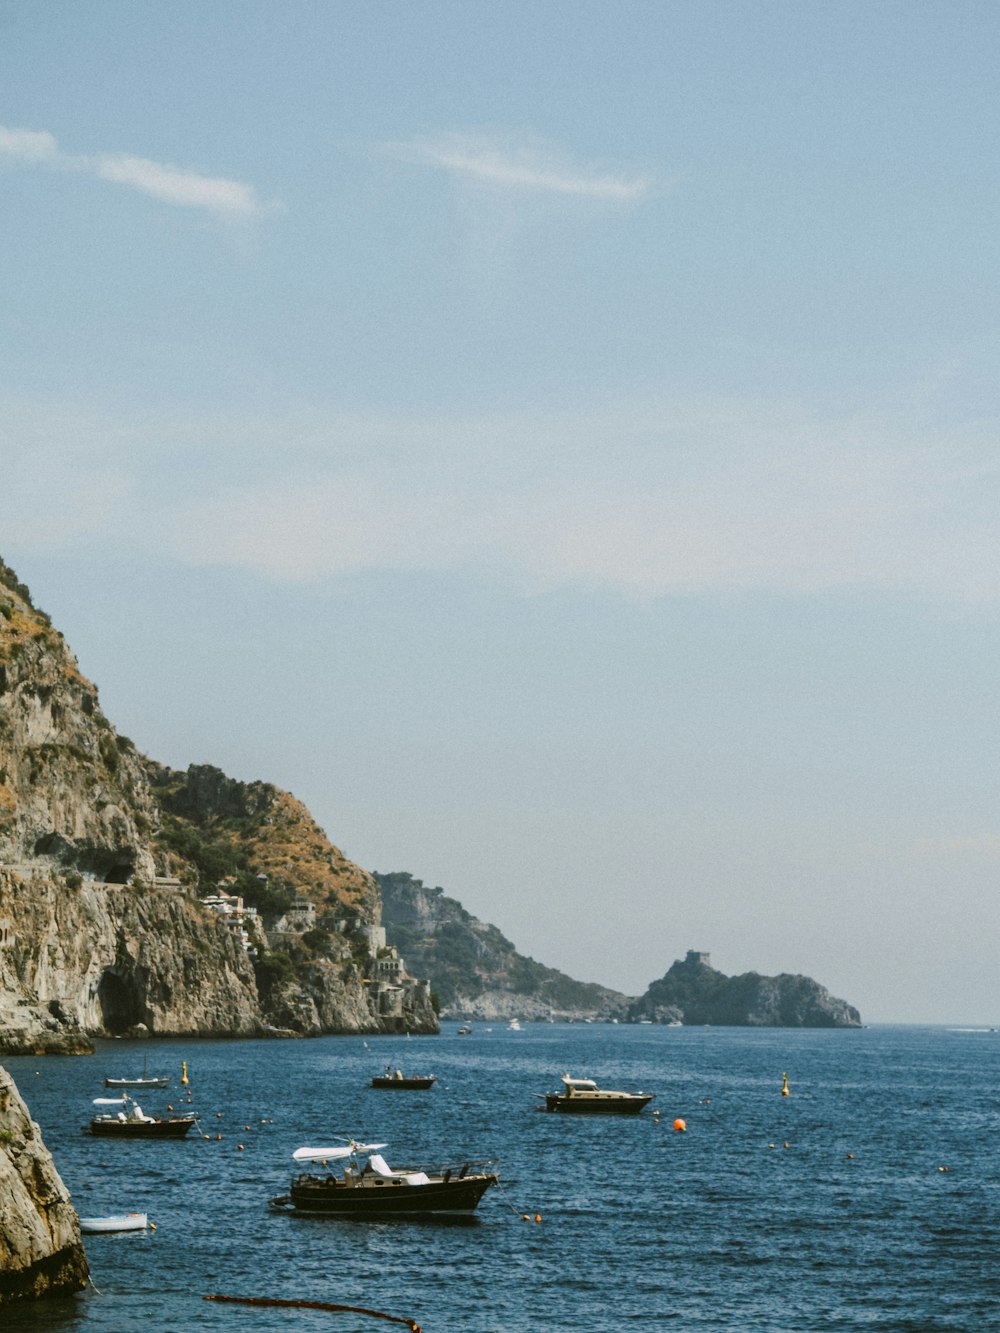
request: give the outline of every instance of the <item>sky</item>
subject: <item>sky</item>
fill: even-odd
[[[689,949],[706,950],[722,972],[807,973],[876,1022],[998,1023],[1000,648],[998,6],[966,0],[803,5],[796,0],[403,0],[94,2],[1,0],[0,27],[0,552],[63,632],[116,728],[165,764],[206,763],[294,791],[346,855],[372,871],[407,871],[501,928],[521,951],[575,976],[637,995]]]

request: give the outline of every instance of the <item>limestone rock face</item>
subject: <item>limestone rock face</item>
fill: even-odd
[[[382,897],[383,922],[389,942],[397,947],[414,973],[431,978],[444,1016],[492,1021],[516,1017],[524,1019],[614,1017],[624,1014],[628,999],[625,995],[593,983],[580,982],[520,954],[496,927],[477,919],[439,888],[429,888],[405,872],[375,875]]]
[[[0,1067],[0,1305],[17,1300],[75,1292],[83,1289],[88,1277],[88,1266],[81,1241],[77,1215],[36,1126],[8,1073]]]
[[[154,1034],[253,1035],[262,1025],[253,970],[245,952],[226,930],[194,902],[175,891],[90,882],[69,885],[55,878],[0,869],[0,906],[6,926],[6,943],[0,943],[0,1049],[8,1053],[72,1052],[91,1049],[86,1034],[123,1035],[143,1028]]]
[[[675,961],[663,978],[652,983],[645,994],[630,1006],[629,1018],[634,1021],[647,1018],[657,1022],[682,1022],[687,1025],[800,1027],[858,1027],[861,1023],[858,1009],[833,996],[816,981],[802,975],[782,974],[770,978],[753,972],[730,978],[709,965],[707,955],[690,950],[684,960]]]
[[[134,874],[151,880],[154,869],[150,838],[156,827],[157,815],[141,760],[130,740],[117,734],[100,709],[96,687],[80,674],[75,658],[45,615],[35,610],[5,566],[0,566],[0,864],[43,862],[99,880],[124,882]]]

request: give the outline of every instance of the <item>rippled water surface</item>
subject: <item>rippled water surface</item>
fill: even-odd
[[[356,1315],[258,1309],[205,1303],[211,1293],[313,1300],[362,1306],[412,1318],[428,1333],[524,1333],[539,1330],[930,1330],[1000,1330],[1000,1174],[996,1144],[1000,1033],[985,1030],[880,1028],[834,1032],[526,1024],[523,1033],[482,1025],[460,1039],[450,1023],[439,1038],[333,1038],[304,1042],[107,1042],[94,1057],[7,1060],[82,1215],[145,1210],[157,1225],[154,1233],[86,1238],[95,1290],[72,1299],[3,1311],[3,1333],[208,1330],[329,1330],[333,1333],[376,1333],[395,1325]],[[502,1180],[470,1222],[353,1223],[270,1213],[266,1201],[288,1189],[294,1148],[337,1133],[387,1140],[390,1163],[499,1157]],[[147,1112],[179,1104],[180,1061],[186,1059],[204,1136],[165,1142],[103,1142],[80,1133],[105,1074],[136,1073],[148,1052],[150,1069],[174,1074],[173,1091],[143,1096]],[[660,1119],[562,1117],[538,1112],[535,1095],[554,1088],[562,1071],[595,1078],[604,1085],[656,1091]],[[439,1076],[430,1092],[379,1092],[366,1085],[387,1064]],[[786,1070],[792,1095],[780,1096]]]

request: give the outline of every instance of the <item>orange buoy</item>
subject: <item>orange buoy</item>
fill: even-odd
[[[540,1213],[536,1213],[534,1216],[534,1220],[537,1224],[542,1222],[542,1217]]]
[[[674,1119],[673,1126],[674,1130],[678,1132],[682,1132],[686,1131],[686,1122],[681,1118]]]

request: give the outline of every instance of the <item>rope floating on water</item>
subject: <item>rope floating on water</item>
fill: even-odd
[[[262,1297],[257,1298],[212,1294],[202,1297],[207,1301],[242,1304],[256,1307],[310,1309],[332,1312],[343,1312],[364,1315],[403,1325],[414,1333],[422,1333],[420,1324],[410,1318],[397,1316],[363,1307],[315,1301],[271,1298]]]

